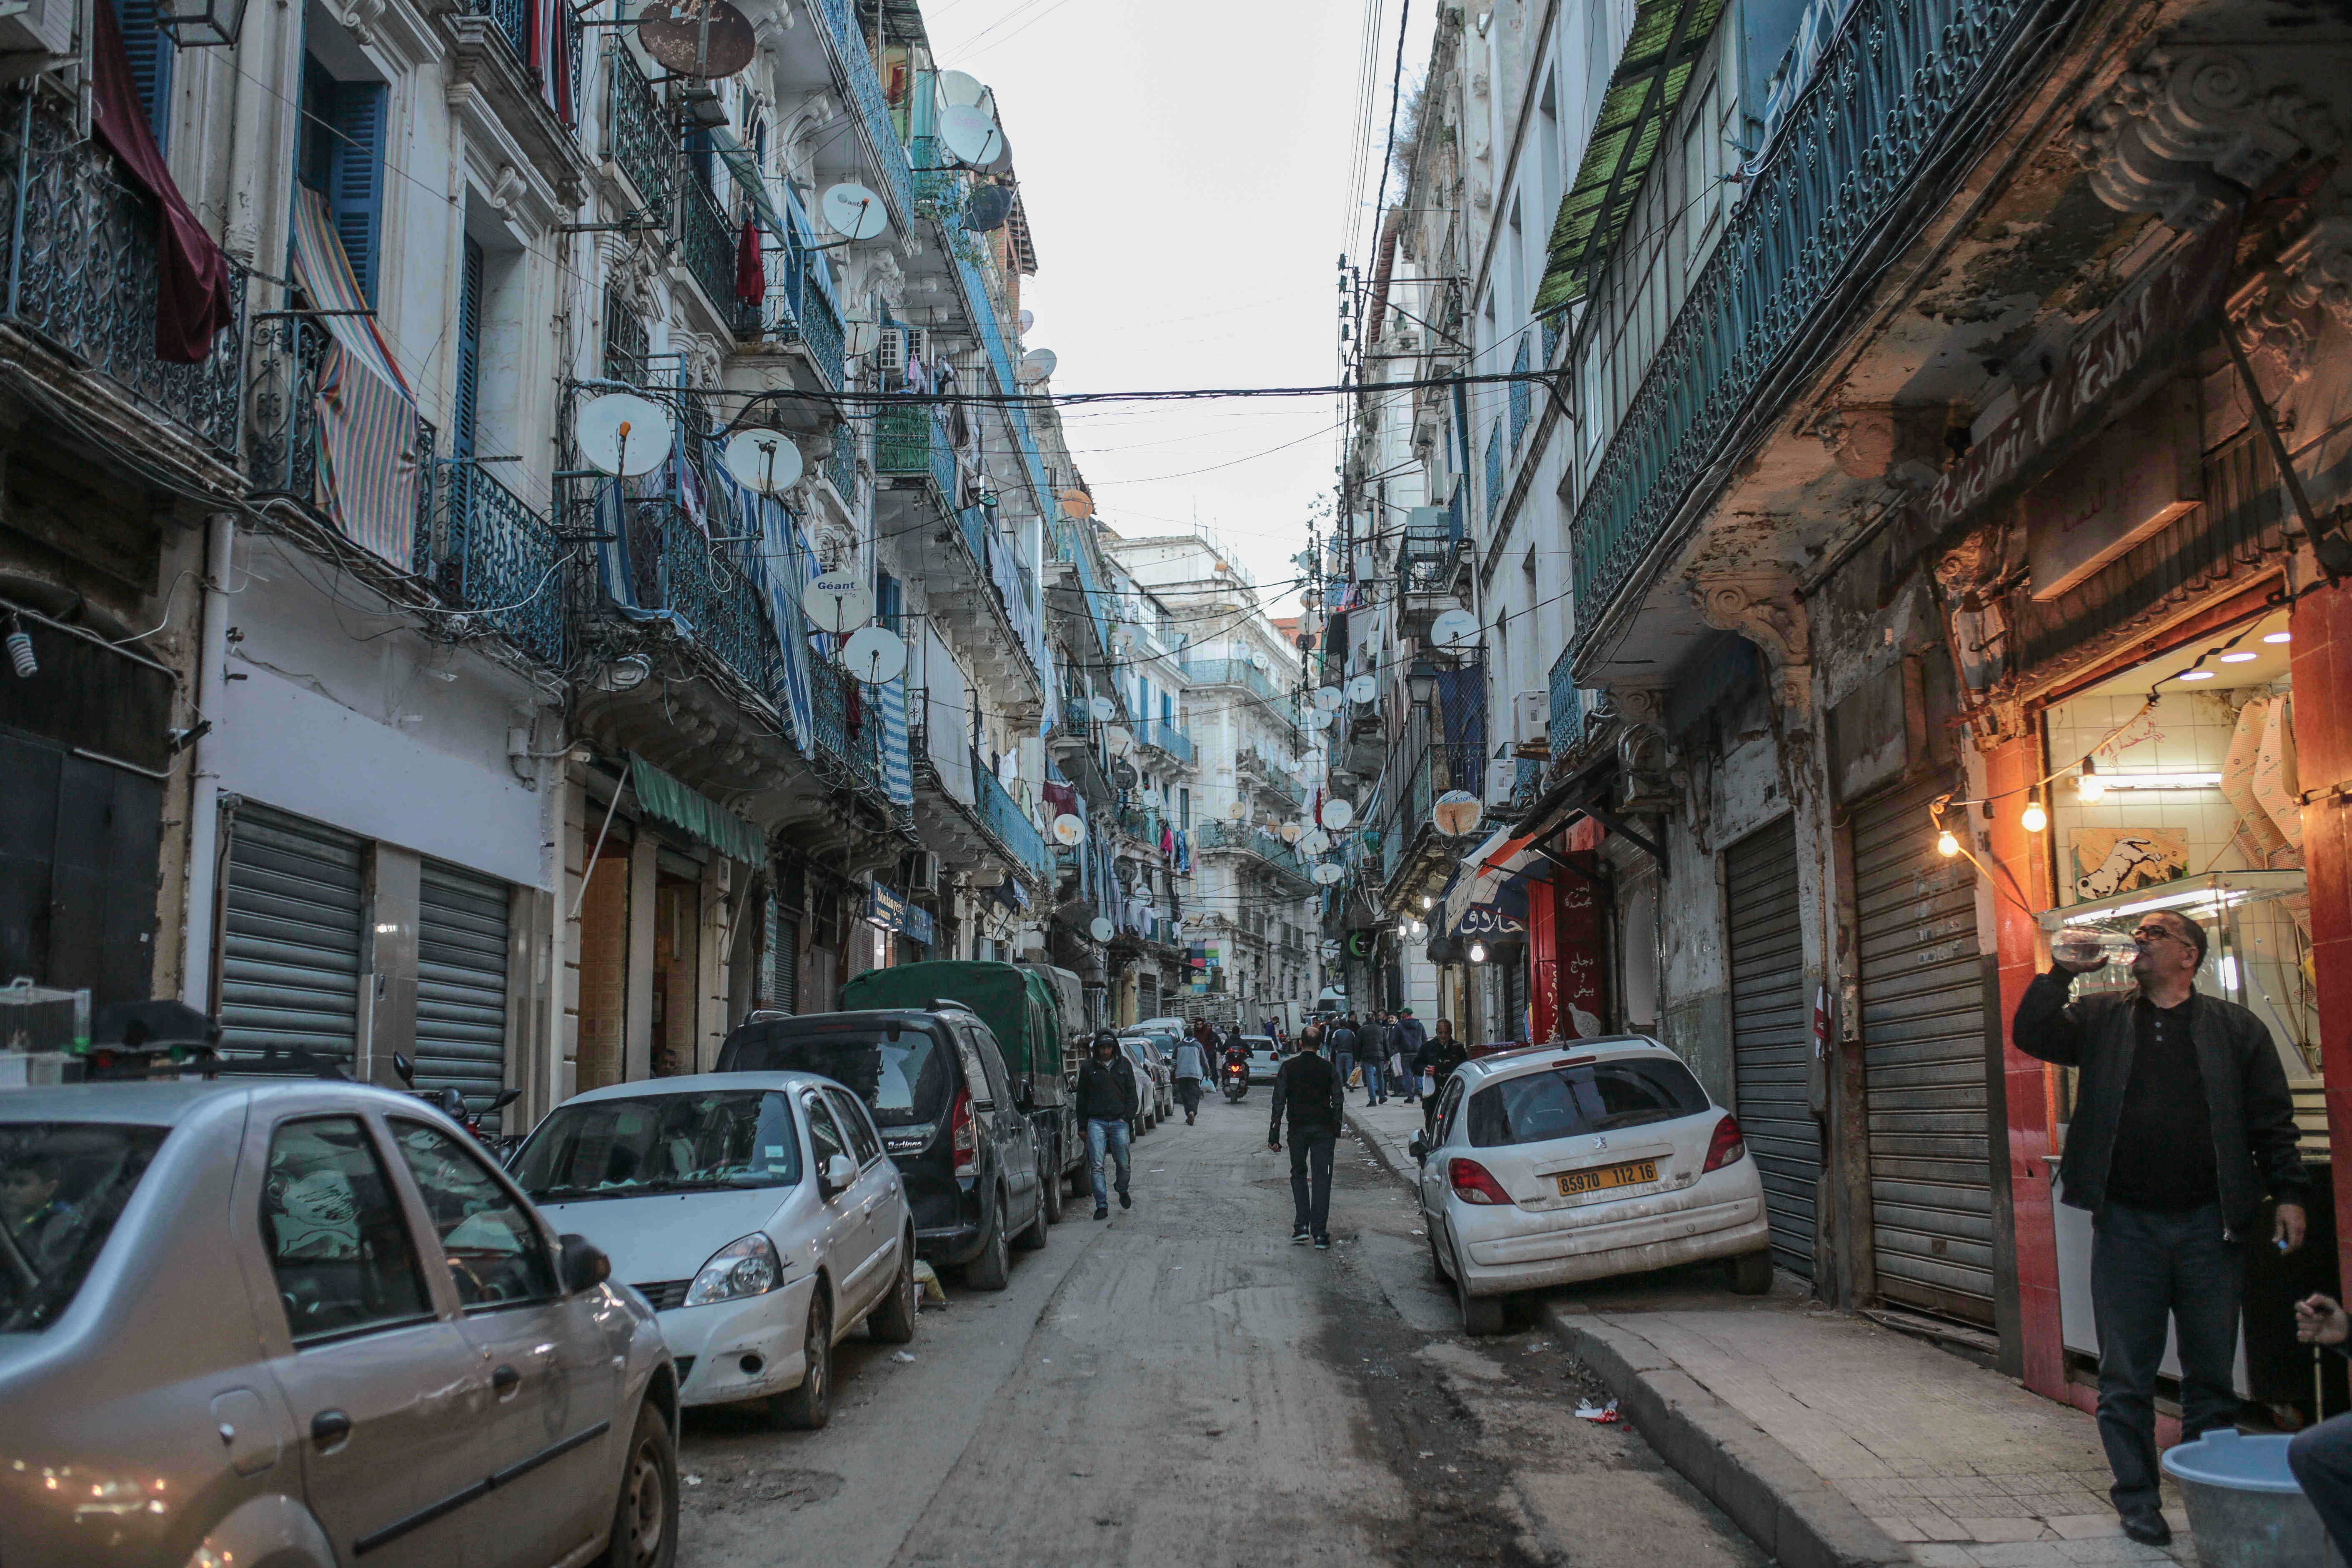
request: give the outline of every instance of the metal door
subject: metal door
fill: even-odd
[[[224,1056],[235,1071],[312,1076],[320,1060],[350,1067],[355,1054],[362,950],[364,842],[352,835],[257,805],[243,803],[230,818],[225,875],[219,1005]]]
[[[1972,869],[1966,860],[1936,854],[1927,808],[1952,782],[1940,773],[1855,807],[1852,825],[1874,1255],[1878,1291],[1885,1300],[1990,1325],[1993,1322],[1991,1149],[1985,1026]]]
[[[506,1056],[510,889],[505,881],[428,858],[421,864],[415,1057],[419,1089],[457,1088],[475,1110],[487,1105],[503,1084]]]
[[[1763,1180],[1774,1263],[1810,1279],[1813,1263],[1817,1189],[1822,1163],[1818,1125],[1811,1110],[1808,1085],[1808,1012],[1805,1003],[1793,819],[1784,818],[1734,845],[1725,853],[1736,1113]]]

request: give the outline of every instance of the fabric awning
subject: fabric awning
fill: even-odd
[[[765,840],[757,826],[632,752],[629,758],[629,780],[641,811],[737,860],[757,867],[765,864]]]
[[[1442,900],[1443,929],[1450,934],[1459,933],[1468,911],[1475,905],[1493,905],[1508,886],[1522,879],[1528,868],[1540,859],[1533,847],[1538,835],[1533,833],[1515,835],[1510,827],[1498,829],[1465,858]]]

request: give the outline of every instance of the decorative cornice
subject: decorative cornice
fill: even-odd
[[[2309,374],[2317,336],[2329,319],[2340,327],[2352,328],[2352,216],[2325,217],[2281,251],[2273,264],[2253,276],[2229,301],[2228,311],[2248,350],[2271,357],[2290,380],[2299,381]]]
[[[2247,52],[2205,49],[2152,51],[2078,118],[2070,139],[2076,158],[2092,174],[2092,189],[2104,202],[2120,211],[2155,214],[2173,228],[2202,229],[2218,219],[2299,153],[2334,154],[2344,138],[2327,105],[2288,80],[2264,87],[2256,61],[2278,67],[2281,77],[2326,53],[2282,46]]]

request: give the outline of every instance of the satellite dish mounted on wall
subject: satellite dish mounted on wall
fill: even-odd
[[[798,447],[782,432],[770,429],[753,428],[740,431],[728,441],[723,453],[724,465],[739,483],[758,494],[772,496],[780,494],[801,479],[804,465]]]
[[[1345,693],[1348,700],[1360,703],[1371,702],[1377,696],[1379,688],[1377,679],[1369,673],[1353,677],[1346,685]]]
[[[1057,492],[1056,498],[1061,503],[1066,513],[1073,519],[1084,520],[1091,516],[1096,509],[1093,498],[1085,490],[1074,488]]]
[[[883,626],[866,626],[851,636],[841,650],[840,659],[846,671],[864,685],[881,686],[898,677],[906,668],[908,654],[905,640]]]
[[[1033,311],[1024,309],[1018,313],[1017,321],[1018,331],[1024,336],[1034,328],[1035,317]]]
[[[1344,704],[1346,698],[1342,689],[1337,687],[1324,686],[1317,689],[1311,696],[1316,708],[1327,712],[1335,712]]]
[[[1053,350],[1043,348],[1030,350],[1023,355],[1015,369],[1016,379],[1024,384],[1033,384],[1049,379],[1059,363]]]
[[[1261,672],[1269,668],[1269,661],[1266,655],[1261,650],[1253,650],[1249,657],[1250,664]]]
[[[1089,934],[1098,942],[1108,942],[1115,934],[1116,928],[1107,917],[1097,916],[1089,923]]]
[[[1310,827],[1299,838],[1297,847],[1301,854],[1311,857],[1325,853],[1330,847],[1331,841],[1328,835],[1319,828]]]
[[[879,195],[856,182],[844,182],[826,188],[820,200],[820,214],[827,227],[846,240],[860,241],[877,238],[889,226],[887,210]]]
[[[1439,796],[1432,809],[1432,822],[1441,833],[1458,837],[1475,829],[1482,815],[1482,804],[1476,796],[1465,791],[1449,790]]]
[[[1431,637],[1433,646],[1449,648],[1459,647],[1475,641],[1481,630],[1476,616],[1466,609],[1448,610],[1435,618],[1432,626]]]
[[[1107,723],[1118,718],[1118,709],[1116,700],[1107,697],[1096,697],[1091,700],[1090,706],[1091,716],[1097,721]]]
[[[1329,727],[1334,721],[1334,714],[1319,707],[1311,707],[1302,717],[1304,721],[1311,730],[1318,731]]]
[[[753,28],[744,14],[729,0],[653,0],[638,16],[637,35],[647,54],[671,74],[707,79],[735,76],[752,61],[756,43]]]
[[[822,630],[842,635],[856,630],[871,619],[875,609],[874,596],[858,577],[850,574],[826,574],[810,582],[802,592],[802,605],[810,620]]]
[[[939,139],[947,154],[960,163],[977,166],[989,163],[1002,152],[1003,133],[991,114],[981,104],[950,106],[939,119]]]
[[[1248,815],[1248,809],[1245,803],[1236,800],[1226,808],[1226,816],[1231,819],[1237,822],[1245,820]]]
[[[1312,875],[1317,883],[1326,886],[1336,885],[1346,874],[1339,865],[1329,862],[1322,862],[1315,867]]]
[[[1056,842],[1065,847],[1076,847],[1086,837],[1084,820],[1073,814],[1057,815],[1052,825],[1051,832]]]
[[[966,205],[963,225],[969,232],[992,233],[1002,227],[1010,216],[1013,196],[1003,186],[988,181],[974,185]]]
[[[669,456],[674,434],[671,415],[663,405],[631,393],[606,393],[583,402],[574,415],[575,439],[583,459],[601,472],[622,477],[634,477],[652,472]]]
[[[937,76],[937,86],[942,102],[950,107],[981,105],[989,96],[987,88],[974,77],[960,70],[941,70]]]
[[[1325,828],[1334,831],[1344,830],[1353,820],[1352,804],[1344,799],[1333,798],[1326,801],[1321,808],[1320,822]]]
[[[874,352],[879,342],[879,325],[870,318],[849,318],[844,323],[844,352],[850,356],[862,357]]]

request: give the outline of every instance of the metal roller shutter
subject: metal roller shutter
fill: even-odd
[[[1879,1293],[1887,1300],[1989,1325],[1993,1322],[1990,1126],[1983,1005],[1972,869],[1966,860],[1937,856],[1928,829],[1927,805],[1952,784],[1937,775],[1855,807],[1852,819],[1874,1256]]]
[[[420,867],[417,1003],[415,1049],[418,1089],[457,1088],[476,1110],[485,1108],[504,1083],[506,1059],[509,901],[509,884],[453,865],[427,859]]]
[[[795,914],[786,912],[780,900],[771,898],[768,904],[766,941],[767,953],[761,1006],[787,1014],[797,1012],[799,920]]]
[[[365,845],[355,836],[250,803],[239,805],[230,819],[225,882],[219,1008],[224,1056],[232,1071],[307,1076],[316,1071],[316,1058],[349,1067],[355,1054],[362,943]]]
[[[1810,1279],[1812,1271],[1817,1194],[1822,1162],[1818,1126],[1811,1110],[1808,1088],[1808,1010],[1805,1004],[1793,820],[1785,818],[1733,845],[1726,854],[1736,1113],[1764,1184],[1774,1263]]]

